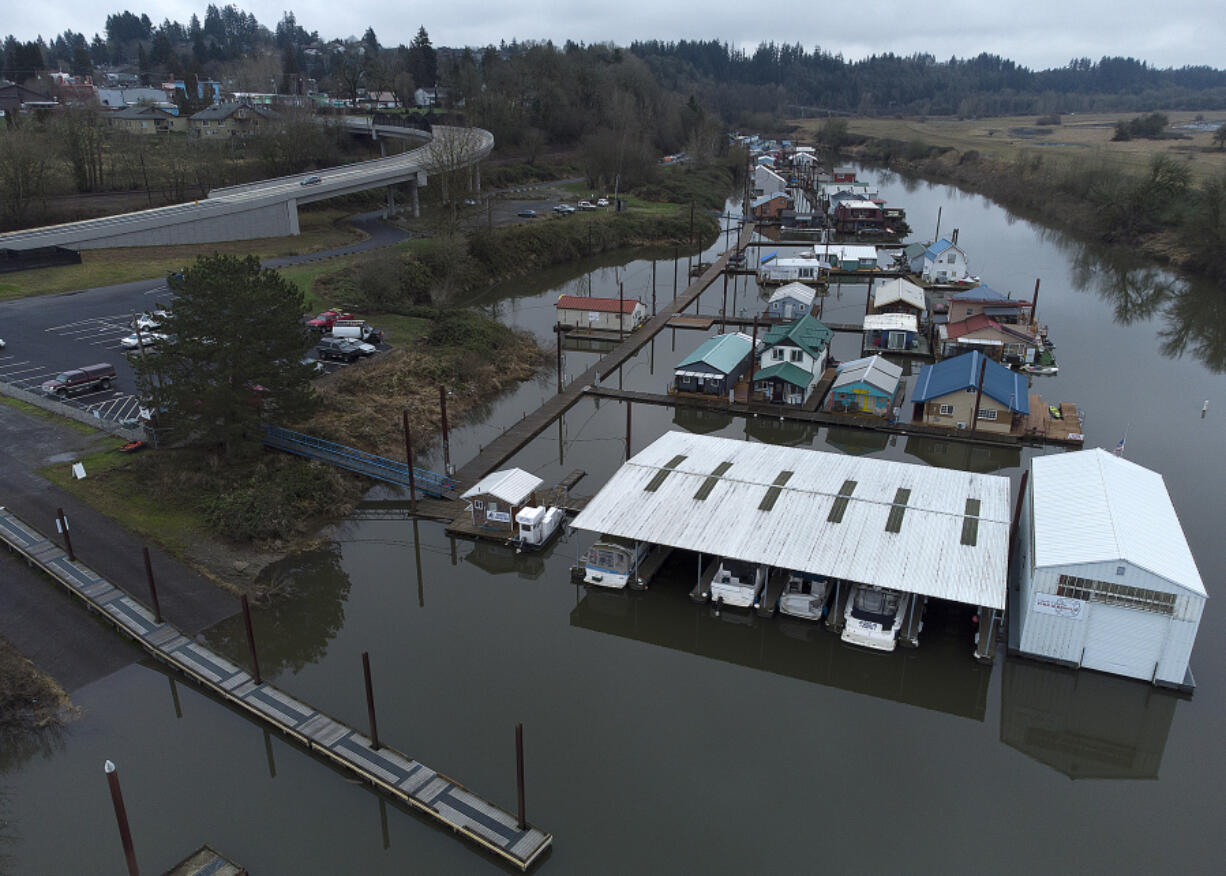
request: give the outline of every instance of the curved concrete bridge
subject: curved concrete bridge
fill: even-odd
[[[427,139],[425,144],[402,154],[306,173],[213,190],[205,200],[70,223],[0,234],[0,249],[24,250],[53,245],[77,250],[119,247],[177,245],[285,236],[299,233],[297,205],[375,188],[410,182],[410,196],[416,213],[418,187],[425,185],[429,174],[457,171],[485,159],[493,148],[493,134],[481,129],[435,126],[432,134],[412,128],[373,124],[370,119],[348,118],[345,126],[359,133],[369,132],[372,137]],[[303,186],[305,178],[318,177],[320,182]]]

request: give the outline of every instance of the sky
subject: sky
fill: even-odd
[[[809,51],[818,46],[851,60],[889,51],[898,54],[929,53],[940,59],[973,57],[983,51],[1004,56],[1033,69],[1064,66],[1072,57],[1133,56],[1159,67],[1193,65],[1226,66],[1226,9],[1220,0],[1168,0],[1159,4],[1137,0],[1027,0],[1003,4],[982,0],[950,0],[926,4],[893,0],[859,3],[783,0],[756,6],[722,0],[691,3],[661,3],[656,0],[570,0],[515,0],[503,3],[475,0],[414,4],[353,0],[340,4],[318,0],[248,0],[234,4],[256,15],[261,24],[273,29],[286,9],[293,9],[299,25],[325,38],[359,36],[371,25],[385,47],[409,42],[423,24],[435,46],[481,46],[505,40],[609,42],[624,46],[636,39],[716,39],[751,51],[759,42],[800,43]],[[22,40],[52,36],[68,29],[87,34],[103,33],[106,14],[125,10],[147,14],[156,24],[167,18],[186,23],[194,11],[202,18],[206,3],[181,0],[132,0],[131,4],[91,0],[45,0],[36,4],[9,0],[0,22],[0,34],[12,33]]]

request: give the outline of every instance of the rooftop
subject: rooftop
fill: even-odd
[[[1018,413],[1029,413],[1028,391],[1025,377],[986,357],[978,351],[973,351],[923,367],[918,377],[912,401],[920,403],[939,398],[955,392],[977,387],[981,367],[983,367],[983,393]]]
[[[798,387],[807,387],[813,380],[812,373],[790,362],[779,362],[757,370],[754,374],[754,380],[779,379]]]
[[[839,367],[837,376],[831,388],[835,389],[856,383],[863,382],[891,395],[897,388],[902,375],[902,367],[879,355],[875,355],[845,362]]]
[[[561,295],[556,304],[557,309],[587,310],[585,311],[616,313],[620,311],[627,314],[632,313],[641,302],[637,299],[631,298],[607,298]]]
[[[725,374],[731,373],[750,354],[753,342],[751,337],[742,333],[730,333],[716,336],[707,340],[678,364],[677,371],[698,363],[705,364]]]
[[[514,468],[491,473],[484,477],[459,497],[465,499],[481,495],[491,495],[511,505],[522,505],[534,491],[543,483],[542,479],[522,469]]]
[[[832,330],[810,313],[789,323],[778,324],[771,327],[763,337],[764,347],[768,349],[781,344],[787,343],[801,348],[814,358],[818,358],[834,336]]]
[[[926,306],[926,300],[923,288],[903,278],[894,278],[884,282],[874,290],[873,305],[878,308],[897,302],[904,303],[919,310],[924,310]]]
[[[798,282],[792,282],[781,286],[770,296],[769,303],[773,303],[788,298],[799,300],[807,306],[811,306],[817,292],[814,288]]]
[[[1015,299],[986,285],[981,285],[970,289],[958,292],[951,296],[951,300],[964,302],[1001,304],[1007,303],[1017,306],[1029,305],[1029,302],[1021,299]]]

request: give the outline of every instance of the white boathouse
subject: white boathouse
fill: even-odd
[[[1149,681],[1162,686],[1191,690],[1194,682],[1188,665],[1207,594],[1161,475],[1098,448],[1035,458],[1019,527],[1019,596],[1011,645],[1021,653],[1060,663]]]

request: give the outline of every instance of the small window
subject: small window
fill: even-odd
[[[994,409],[980,409],[978,412],[978,418],[980,419],[993,421],[997,419],[997,411]]]
[[[1125,574],[1125,566],[1117,566],[1116,571],[1116,576],[1121,576]]]
[[[773,351],[772,358],[777,361],[782,361],[784,357],[782,349],[777,348]]]
[[[801,362],[803,359],[803,353],[800,349],[791,350],[791,354],[790,358],[792,362]]]
[[[478,511],[484,510],[484,501],[480,499],[475,499],[473,503],[474,509]]]
[[[952,404],[940,404],[938,410],[940,415],[948,416],[953,414],[954,409]]]

